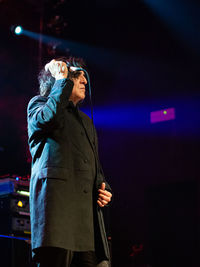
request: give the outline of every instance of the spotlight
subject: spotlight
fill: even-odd
[[[22,34],[23,28],[20,26],[16,26],[14,30],[14,32],[17,36],[18,35]]]

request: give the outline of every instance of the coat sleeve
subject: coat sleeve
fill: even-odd
[[[60,80],[56,80],[52,89],[48,97],[45,97],[37,96],[31,99],[28,105],[27,111],[28,115],[28,124],[34,129],[41,129],[43,130],[53,128],[56,126],[59,121],[59,120],[62,115],[63,111],[70,96],[73,88],[73,81],[72,81],[68,79],[62,79]]]

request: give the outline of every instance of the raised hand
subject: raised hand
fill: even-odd
[[[61,61],[57,61],[54,59],[52,60],[48,63],[45,66],[45,70],[47,71],[49,70],[52,76],[57,80],[65,78],[67,78],[68,74],[68,69],[66,63]]]

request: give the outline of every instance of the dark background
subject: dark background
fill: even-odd
[[[159,0],[132,1],[131,6],[128,1],[66,1],[0,0],[0,63],[0,175],[30,175],[30,157],[27,145],[26,107],[28,102],[38,91],[37,75],[42,65],[55,56],[62,54],[82,57],[86,61],[92,85],[94,116],[99,137],[99,152],[105,174],[114,191],[114,201],[110,209],[105,210],[108,234],[112,237],[112,247],[113,267],[140,266],[172,267],[183,266],[199,266],[199,174],[200,170],[199,157],[200,143],[199,139],[200,127],[199,121],[200,109],[200,77],[199,73],[200,53],[200,22],[198,1]],[[150,111],[173,107],[176,111],[176,120],[150,124]],[[12,33],[10,26],[21,24],[26,30],[54,37],[47,40],[39,47],[39,41],[24,35],[17,36]],[[106,119],[113,109],[116,125],[111,119],[109,126],[97,119],[98,109],[107,110]],[[124,110],[135,108],[133,113],[122,116]],[[82,108],[90,108],[87,100]],[[133,123],[134,119],[138,121],[137,125]]]

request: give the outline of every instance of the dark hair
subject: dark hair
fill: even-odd
[[[44,67],[40,72],[38,76],[39,86],[39,92],[41,96],[48,96],[55,82],[55,78],[53,77],[52,76],[49,70],[46,71]],[[85,64],[83,60],[84,59],[72,57],[67,58],[65,57],[58,57],[60,58],[55,58],[56,61],[62,61],[66,63],[68,67],[72,67],[70,66],[76,67],[85,68]],[[68,78],[70,79],[74,78],[78,78],[80,74],[80,71],[76,71],[70,72],[69,70],[68,74]]]

